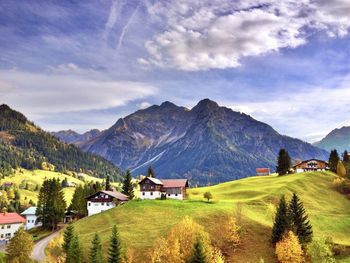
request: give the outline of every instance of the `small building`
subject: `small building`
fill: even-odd
[[[107,191],[103,191],[103,190],[98,192],[87,197],[86,196],[87,204],[88,216],[89,216],[100,213],[106,210],[108,210],[115,207],[119,204],[126,202],[129,200],[127,196],[119,192]]]
[[[183,200],[186,195],[186,190],[188,187],[188,179],[159,179],[151,177],[147,177],[139,182],[140,188],[140,199],[154,199],[161,198],[162,194],[166,196],[167,198]]]
[[[26,220],[25,227],[26,230],[32,229],[32,228],[41,226],[42,225],[41,223],[37,223],[37,219],[36,212],[37,207],[29,207],[24,211],[20,214],[25,217]]]
[[[308,159],[310,160],[305,160],[298,163],[293,166],[294,171],[297,173],[312,171],[324,171],[329,170],[328,162],[322,160],[314,159]]]
[[[24,226],[26,219],[17,213],[1,213],[0,216],[0,242],[2,242],[10,240],[14,235],[17,230],[22,226]]]
[[[268,168],[256,168],[256,174],[257,176],[261,176],[270,175],[270,169]]]

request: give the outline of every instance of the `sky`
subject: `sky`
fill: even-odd
[[[319,140],[334,128],[350,125],[350,0],[283,0],[120,0],[58,0],[30,0],[24,1],[0,0],[0,101],[23,113],[41,127],[50,131],[71,129],[82,132],[95,128],[106,129],[119,119],[139,109],[167,101],[191,108],[204,98],[209,98],[224,106],[243,112],[274,127],[280,133],[312,142]]]

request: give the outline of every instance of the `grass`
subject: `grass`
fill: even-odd
[[[87,252],[93,234],[96,232],[100,234],[105,252],[108,248],[108,243],[111,229],[114,224],[118,226],[122,240],[128,247],[136,252],[136,262],[146,262],[147,254],[152,248],[154,241],[161,236],[167,236],[169,229],[187,215],[191,216],[211,234],[213,242],[220,243],[220,225],[234,210],[238,203],[241,208],[243,217],[243,229],[242,244],[235,252],[231,251],[226,255],[229,262],[258,262],[261,255],[268,262],[274,262],[274,251],[269,242],[273,217],[279,197],[284,194],[289,198],[293,192],[297,192],[304,203],[316,237],[321,236],[331,236],[334,242],[341,245],[350,246],[350,201],[332,188],[332,182],[335,176],[327,172],[317,172],[291,175],[281,177],[275,176],[253,177],[209,187],[195,188],[188,191],[189,196],[187,201],[165,200],[145,200],[141,201],[135,200],[113,209],[81,220],[74,224],[84,248]],[[210,203],[204,202],[203,195],[205,191],[210,191],[215,199]]]
[[[40,241],[42,239],[52,234],[52,231],[50,230],[44,229],[40,227],[36,227],[38,228],[33,228],[29,230],[28,229],[28,233],[32,235],[34,242]]]

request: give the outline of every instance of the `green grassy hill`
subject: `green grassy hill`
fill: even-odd
[[[126,204],[97,215],[78,221],[75,226],[84,247],[87,252],[92,236],[95,232],[99,233],[106,250],[111,229],[114,224],[118,225],[122,239],[129,249],[133,249],[136,255],[137,262],[147,262],[147,253],[151,250],[156,237],[167,236],[169,229],[186,215],[191,216],[210,233],[213,241],[218,246],[226,246],[221,242],[220,229],[221,223],[234,211],[238,203],[242,210],[243,220],[243,232],[242,243],[236,251],[226,247],[222,248],[225,252],[228,262],[258,262],[261,255],[268,262],[274,262],[274,251],[269,242],[273,217],[276,205],[281,194],[285,194],[289,197],[293,191],[298,193],[306,208],[316,236],[331,236],[335,243],[350,246],[350,201],[332,188],[332,182],[335,176],[327,172],[318,172],[290,175],[281,177],[275,176],[253,177],[208,187],[189,189],[189,199],[185,201],[167,200],[131,201]],[[212,203],[204,202],[202,196],[205,191],[210,191],[215,198]]]

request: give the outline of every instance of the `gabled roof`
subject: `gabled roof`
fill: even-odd
[[[271,172],[270,171],[270,169],[268,168],[256,168],[256,172],[259,173]]]
[[[305,160],[292,166],[293,167],[295,167],[304,163],[307,163],[311,161],[315,161],[325,163],[327,166],[328,164],[328,162],[323,160],[315,159],[307,159],[309,160]]]
[[[21,223],[25,223],[26,221],[26,219],[21,216],[17,213],[1,213],[0,216],[0,224],[8,224]]]
[[[22,215],[35,215],[36,213],[36,211],[37,207],[30,207],[28,208],[24,211],[20,214]]]
[[[163,182],[160,180],[156,178],[152,177],[145,177],[144,179],[139,182],[139,184],[140,184],[147,179],[151,181],[155,184],[159,185],[163,185]]]
[[[188,180],[186,179],[161,179],[161,181],[163,184],[163,188],[175,188],[184,187],[188,187]]]
[[[96,195],[101,192],[110,196],[113,198],[115,198],[120,201],[128,201],[128,199],[129,201],[128,196],[127,196],[119,192],[108,191],[102,190],[103,191],[99,191],[85,198],[88,199]]]

